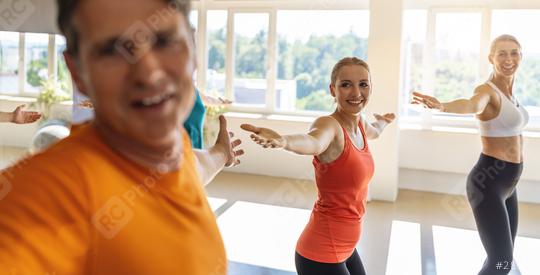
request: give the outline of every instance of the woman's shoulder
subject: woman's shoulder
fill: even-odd
[[[493,92],[493,88],[487,83],[489,82],[485,82],[485,83],[480,84],[476,86],[475,91],[475,93],[482,92],[486,92],[488,93]]]
[[[312,124],[312,128],[315,127],[319,128],[323,128],[338,129],[341,127],[338,120],[334,117],[330,115],[325,115],[327,116],[323,116],[316,118]]]
[[[479,85],[475,88],[474,93],[476,95],[484,95],[489,96],[492,98],[497,95],[497,94],[493,88],[486,82]]]

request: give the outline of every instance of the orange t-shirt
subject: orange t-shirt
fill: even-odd
[[[326,263],[339,263],[348,259],[354,251],[361,234],[361,220],[365,212],[366,201],[368,192],[368,185],[374,173],[374,162],[367,141],[362,121],[359,126],[366,145],[362,149],[356,148],[344,128],[343,132],[345,141],[342,154],[334,161],[326,164],[321,162],[315,157],[313,161],[318,191],[318,198],[314,206],[310,219],[297,243],[296,251],[304,257],[314,261]]]
[[[3,171],[0,175],[0,274],[49,274],[62,275],[66,274],[133,275],[141,274],[210,275],[226,274],[227,264],[224,247],[215,219],[206,199],[204,190],[196,171],[195,160],[187,134],[183,135],[184,147],[181,168],[175,172],[164,174],[144,168],[124,158],[105,144],[91,125],[84,125],[72,131],[70,136],[44,152],[30,157]]]

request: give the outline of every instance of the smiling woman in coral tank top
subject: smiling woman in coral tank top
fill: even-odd
[[[331,77],[330,91],[337,104],[336,110],[330,115],[317,118],[307,134],[281,135],[270,129],[244,124],[242,128],[251,133],[251,139],[265,148],[279,148],[303,155],[312,155],[318,193],[318,198],[315,204],[309,221],[299,239],[296,248],[296,268],[299,275],[362,275],[366,274],[358,253],[355,248],[361,236],[361,223],[365,210],[368,186],[374,172],[374,163],[366,140],[377,138],[386,126],[394,120],[395,114],[375,115],[376,122],[369,124],[362,118],[361,113],[367,104],[372,91],[369,67],[367,63],[355,57],[348,57],[341,60],[334,66]]]

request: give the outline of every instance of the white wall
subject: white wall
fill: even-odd
[[[383,160],[387,157],[386,153],[393,155],[399,154],[399,161],[394,169],[399,169],[399,175],[397,179],[400,188],[451,194],[464,194],[466,176],[477,160],[481,149],[480,139],[478,134],[434,131],[401,129],[399,133],[399,145],[396,152],[388,152],[384,143],[370,142],[370,146],[376,159]],[[300,121],[289,121],[256,116],[249,117],[231,114],[227,116],[229,129],[243,140],[242,148],[246,150],[246,155],[241,158],[242,163],[239,167],[227,169],[232,172],[256,174],[303,179],[313,179],[312,157],[299,156],[280,150],[262,148],[250,140],[249,135],[239,128],[242,123],[248,123],[259,126],[272,128],[282,134],[302,133],[308,130],[312,120]],[[540,137],[525,137],[525,164],[522,179],[518,187],[519,201],[540,203],[540,169],[540,155],[534,152],[540,152]],[[375,178],[388,172],[383,166],[376,166]],[[371,187],[372,191],[379,182],[373,181]],[[382,135],[398,135],[388,131]],[[381,199],[376,197],[372,199]]]
[[[370,15],[385,15],[383,16],[370,16],[370,30],[368,44],[368,63],[370,64],[373,92],[368,108],[368,112],[377,113],[399,113],[399,98],[394,93],[400,89],[401,68],[399,60],[401,60],[401,47],[396,45],[401,45],[402,19],[402,4],[400,0],[378,0],[370,2]],[[398,145],[399,135],[397,123],[386,128],[386,134],[373,142],[373,153],[376,167],[385,173],[379,172],[375,174],[370,187],[371,198],[392,201],[397,198],[398,186]]]
[[[5,31],[29,32],[48,33],[58,33],[56,25],[56,0],[4,0],[0,2],[0,30]]]

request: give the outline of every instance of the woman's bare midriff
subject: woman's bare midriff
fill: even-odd
[[[523,140],[522,136],[515,136],[511,137],[481,137],[482,141],[483,148],[482,150],[483,154],[505,161],[515,163],[519,163],[523,162],[522,147],[523,149]]]

